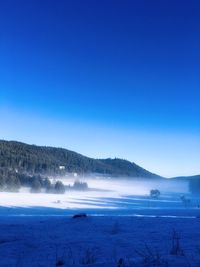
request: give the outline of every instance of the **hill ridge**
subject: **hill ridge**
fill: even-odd
[[[40,146],[33,144],[28,144],[21,142],[12,140],[10,141],[4,140],[0,140],[0,168],[5,170],[6,169],[12,169],[21,172],[36,173],[53,174],[57,174],[65,172],[76,172],[81,174],[92,173],[97,173],[114,176],[136,177],[147,178],[161,178],[161,176],[155,174],[150,172],[136,164],[125,159],[116,158],[96,159],[82,155],[82,154],[60,147],[44,146]]]

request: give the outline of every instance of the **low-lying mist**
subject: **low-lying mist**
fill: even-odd
[[[106,210],[118,210],[120,215],[125,210],[129,213],[135,209],[139,209],[141,210],[154,208],[159,209],[166,209],[183,208],[185,204],[181,200],[181,196],[187,196],[188,191],[188,183],[185,181],[179,181],[167,179],[160,179],[154,180],[139,178],[141,179],[130,178],[128,179],[116,177],[105,177],[91,176],[85,177],[77,176],[79,177],[51,177],[50,180],[53,185],[60,180],[67,190],[62,194],[50,193],[46,193],[43,191],[36,193],[31,193],[30,188],[22,187],[19,192],[14,193],[4,192],[0,192],[0,207],[42,207],[58,209],[64,209],[69,212],[75,209],[83,210],[87,209],[94,210],[100,210],[105,214]],[[159,190],[160,194],[157,199],[151,198],[150,191],[154,189]],[[82,189],[74,187],[76,180],[83,184],[87,183],[87,188]]]
[[[58,178],[66,185],[71,185],[77,180],[85,182],[88,184],[89,189],[93,190],[97,189],[102,191],[102,195],[107,191],[111,191],[119,194],[120,195],[129,195],[142,196],[149,195],[150,190],[154,189],[158,189],[162,193],[169,194],[180,193],[184,194],[189,193],[188,182],[184,181],[176,181],[172,179],[161,179],[153,180],[141,178],[128,178],[130,179],[115,177],[117,178],[113,178],[85,177],[78,178]]]

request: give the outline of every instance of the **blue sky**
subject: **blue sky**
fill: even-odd
[[[92,157],[122,157],[135,162],[150,170],[166,176],[195,174],[200,172],[199,160],[200,156],[200,48],[200,5],[199,1],[93,1],[63,1],[48,0],[34,1],[9,0],[0,2],[0,115],[1,123],[0,138],[16,140],[38,144],[62,146]]]

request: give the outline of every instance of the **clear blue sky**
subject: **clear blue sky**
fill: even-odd
[[[166,176],[195,174],[200,172],[200,15],[200,1],[164,1],[132,0],[128,1],[108,0],[78,0],[63,1],[49,0],[8,0],[0,2],[0,138],[24,141],[29,143],[62,146],[89,156],[100,157],[122,157],[135,162],[150,170]]]

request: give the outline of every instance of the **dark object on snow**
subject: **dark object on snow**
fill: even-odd
[[[79,213],[81,214],[76,214],[72,217],[73,219],[82,218],[86,218],[87,216],[87,214],[83,213]]]
[[[118,262],[118,263],[117,267],[124,267],[124,261],[121,257]]]
[[[56,262],[56,266],[61,266],[65,265],[64,261],[61,259],[60,259]]]
[[[150,197],[154,199],[158,199],[158,198],[160,195],[160,191],[157,189],[152,189],[150,192]]]

